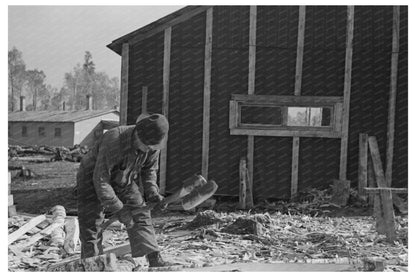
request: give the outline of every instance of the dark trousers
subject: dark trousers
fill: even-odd
[[[85,258],[103,254],[102,240],[102,236],[98,236],[99,229],[104,220],[104,210],[97,197],[92,180],[92,172],[86,172],[81,167],[77,173],[78,195],[78,215],[80,232],[81,248],[81,258]],[[140,257],[155,251],[159,251],[153,226],[150,211],[136,211],[132,207],[134,226],[127,230],[133,257]],[[141,194],[136,184],[132,184],[125,187],[120,187],[114,186],[114,190],[122,202],[131,206],[143,207],[145,203]]]

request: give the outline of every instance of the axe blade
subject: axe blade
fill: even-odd
[[[204,185],[193,190],[192,192],[185,196],[182,200],[182,206],[184,210],[189,210],[199,205],[203,202],[209,198],[214,195],[214,194],[218,188],[218,185],[212,179],[205,184]]]

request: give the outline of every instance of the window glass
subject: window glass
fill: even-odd
[[[25,137],[27,136],[27,126],[22,126],[22,136]]]
[[[287,126],[300,126],[321,127],[330,126],[330,119],[331,109],[324,107],[288,107],[288,119]]]
[[[39,126],[38,131],[39,136],[43,136],[41,137],[45,136],[45,128],[44,127],[40,127]]]
[[[61,128],[55,128],[55,137],[61,137]]]
[[[282,111],[281,107],[254,106],[242,105],[241,108],[241,124],[251,124],[272,125],[282,125]]]

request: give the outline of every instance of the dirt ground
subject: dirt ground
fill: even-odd
[[[408,250],[407,239],[407,215],[396,216],[398,240],[393,243],[388,242],[385,236],[377,234],[375,230],[375,222],[368,207],[349,207],[345,209],[333,209],[327,204],[316,204],[305,201],[297,203],[272,202],[264,201],[250,211],[239,211],[236,207],[236,203],[218,199],[214,210],[190,212],[152,212],[158,242],[164,255],[169,261],[177,263],[189,268],[198,268],[237,263],[355,263],[366,258],[380,258],[386,261],[385,271],[407,271],[408,262],[407,257]],[[65,206],[68,215],[76,215],[76,200],[72,192],[75,182],[75,175],[79,164],[71,162],[32,163],[11,161],[9,165],[22,165],[34,172],[35,178],[16,178],[12,180],[11,189],[18,213],[38,214],[47,213],[52,206],[59,205]],[[29,262],[18,262],[9,251],[9,271],[36,271],[53,261],[41,260],[42,251],[34,251]],[[129,241],[125,227],[121,226],[105,231],[104,247],[119,245]],[[135,267],[146,271],[146,261],[142,259],[134,259]],[[9,221],[9,233],[20,225]],[[253,222],[257,222],[254,229],[249,228]],[[48,244],[46,240],[40,241],[39,245]]]

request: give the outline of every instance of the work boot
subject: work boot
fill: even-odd
[[[160,254],[161,253],[157,251],[151,253],[146,256],[149,264],[149,267],[162,267],[173,266],[173,264],[165,261],[162,258]]]

